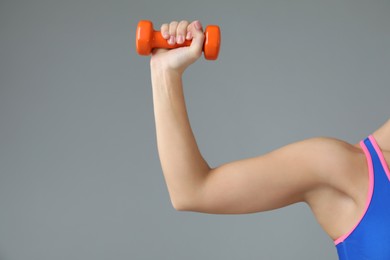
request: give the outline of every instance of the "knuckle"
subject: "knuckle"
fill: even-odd
[[[186,30],[187,30],[188,22],[189,21],[184,20],[182,21],[178,24],[177,31],[178,34],[185,34]]]
[[[187,27],[189,23],[187,20],[181,20],[179,23],[179,27],[184,28],[182,27]]]
[[[171,34],[175,32],[177,27],[178,23],[177,21],[171,21],[169,25],[169,31]]]
[[[167,33],[168,29],[168,24],[166,23],[164,24],[162,24],[160,28],[161,34],[164,35]]]

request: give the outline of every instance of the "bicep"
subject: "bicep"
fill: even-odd
[[[312,138],[287,145],[260,156],[235,161],[223,164],[211,170],[198,190],[196,199],[189,209],[193,211],[218,214],[236,214],[260,212],[283,207],[298,202],[304,201],[305,193],[312,189],[322,181],[318,169],[327,162],[325,161],[319,162],[314,160],[320,160],[323,149],[320,148],[322,142],[316,138]]]

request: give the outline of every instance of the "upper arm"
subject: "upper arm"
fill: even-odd
[[[220,214],[228,214],[251,213],[275,209],[298,202],[304,202],[307,193],[326,183],[330,179],[325,175],[330,173],[336,164],[335,160],[338,156],[342,142],[332,138],[318,137],[289,144],[260,156],[226,163],[212,169],[198,189],[196,197],[184,210]]]

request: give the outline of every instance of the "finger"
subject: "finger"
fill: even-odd
[[[185,20],[181,20],[183,21],[180,21],[177,27],[176,37],[176,41],[179,45],[180,44],[184,42],[187,31],[187,29],[189,22]]]
[[[174,45],[176,41],[176,39],[175,39],[178,23],[177,21],[172,21],[169,25],[169,31],[170,37],[168,41],[169,44]]]
[[[163,37],[163,38],[168,40],[170,35],[169,34],[168,28],[169,28],[168,24],[167,23],[163,23],[165,24],[162,24],[160,30]]]
[[[205,37],[204,33],[202,29],[202,25],[199,20],[195,20],[197,21],[192,22],[188,27],[189,32],[191,33],[192,41],[190,47],[190,51],[193,53],[194,57],[199,57],[201,54],[203,49],[203,45]]]
[[[199,30],[203,30],[202,27],[202,25],[199,20],[196,20],[194,21],[187,26],[187,32],[186,39],[189,40],[193,38],[193,31],[196,30],[194,31],[198,30],[195,26],[196,23],[199,26],[201,26],[197,28],[201,28]]]

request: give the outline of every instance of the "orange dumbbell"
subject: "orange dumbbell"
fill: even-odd
[[[192,40],[186,40],[180,44],[169,45],[167,39],[163,38],[160,31],[154,31],[152,22],[147,20],[141,20],[138,24],[136,35],[136,46],[137,52],[141,55],[149,55],[153,48],[165,48],[169,49],[181,47],[186,46],[190,46]],[[204,43],[203,48],[205,59],[212,60],[217,59],[219,53],[221,37],[220,36],[220,30],[218,26],[214,25],[208,25],[205,30],[205,39]]]

